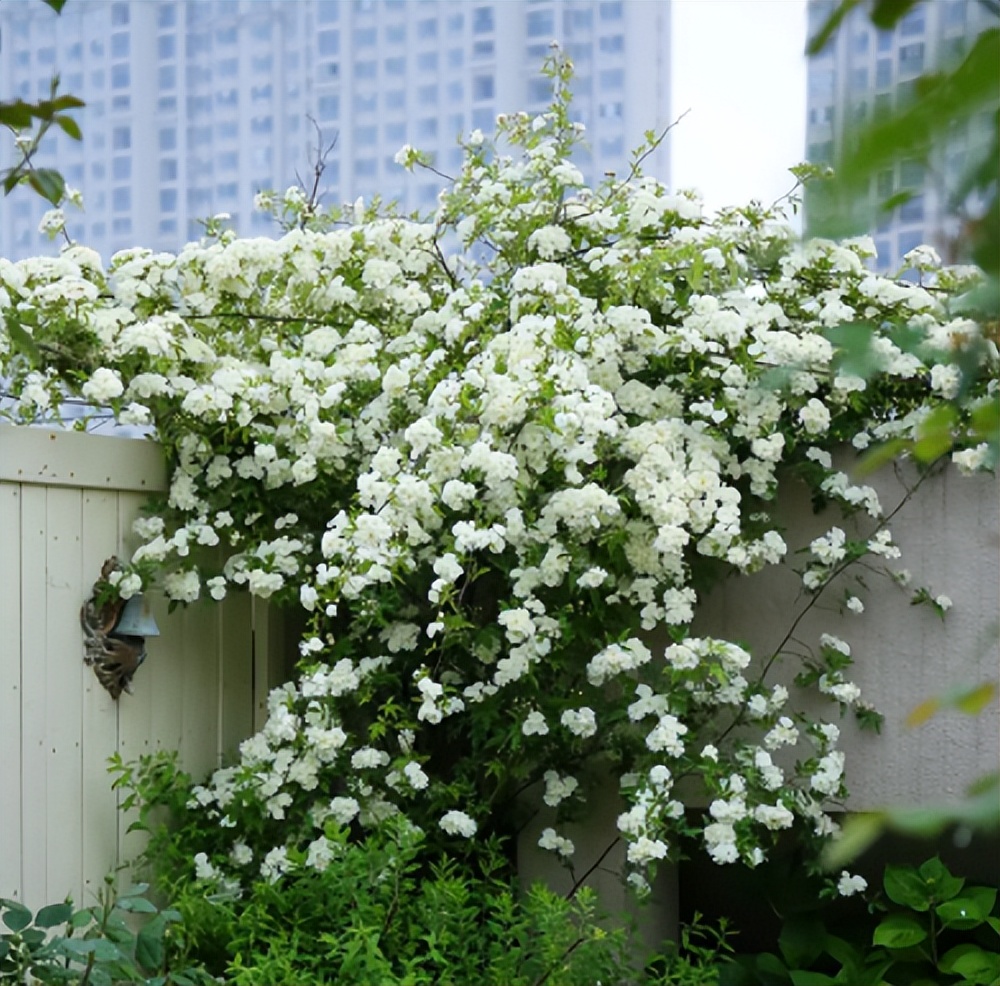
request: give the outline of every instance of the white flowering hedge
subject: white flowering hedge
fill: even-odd
[[[626,807],[617,822],[638,887],[651,863],[672,857],[681,834],[698,836],[715,862],[761,862],[776,833],[793,826],[822,837],[836,829],[826,811],[846,794],[838,725],[800,711],[809,691],[827,696],[832,721],[858,700],[846,644],[825,634],[792,691],[773,681],[777,655],[752,655],[735,642],[690,636],[700,594],[714,577],[789,563],[774,502],[780,474],[808,482],[815,496],[867,514],[860,540],[835,527],[814,542],[803,569],[805,591],[820,594],[853,560],[896,556],[877,495],[832,466],[832,449],[913,434],[929,413],[956,395],[963,380],[949,354],[982,337],[978,325],[949,309],[972,275],[938,271],[934,291],[870,274],[871,241],[795,243],[779,212],[756,205],[707,218],[694,194],[672,192],[640,170],[589,190],[570,156],[582,133],[568,118],[565,65],[553,66],[560,95],[546,115],[500,118],[497,145],[473,133],[463,166],[428,222],[367,213],[319,217],[300,194],[267,203],[293,227],[279,239],[240,239],[223,231],[174,255],[131,249],[104,268],[94,252],[72,245],[59,258],[0,263],[0,372],[19,399],[10,415],[25,422],[47,415],[69,394],[112,408],[119,421],[153,428],[173,470],[168,497],[135,527],[142,541],[117,589],[125,596],[156,580],[180,603],[241,590],[308,610],[299,677],[271,694],[267,726],[242,745],[240,760],[191,792],[190,810],[201,822],[197,877],[232,883],[330,865],[339,829],[403,814],[440,843],[460,846],[517,830],[533,783],[561,820],[580,816],[616,776]],[[978,349],[988,366],[952,427],[955,456],[967,470],[992,466],[989,447],[965,439],[968,410],[995,385],[996,347]],[[839,358],[827,330],[854,321],[872,327],[871,373],[858,377]],[[539,843],[571,862],[574,848],[557,821]],[[688,814],[676,788],[682,779],[708,811]],[[901,349],[899,326],[919,340]],[[427,163],[404,148],[405,165]]]

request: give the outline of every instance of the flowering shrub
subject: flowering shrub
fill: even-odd
[[[291,227],[281,239],[240,239],[222,229],[176,254],[120,252],[105,271],[95,253],[73,245],[58,258],[0,264],[0,371],[17,395],[16,420],[43,419],[68,393],[112,408],[119,421],[152,428],[171,463],[170,494],[135,526],[142,542],[121,585],[131,593],[156,578],[180,604],[241,589],[309,612],[298,677],[272,693],[266,727],[242,745],[240,759],[190,791],[190,806],[209,820],[197,850],[197,879],[228,888],[303,870],[322,872],[334,856],[328,825],[370,827],[400,815],[458,854],[518,827],[526,790],[537,781],[562,820],[580,812],[611,770],[627,804],[618,821],[636,887],[692,827],[676,785],[693,777],[709,807],[694,829],[715,862],[759,864],[775,834],[796,824],[820,838],[836,830],[826,810],[846,794],[838,725],[801,711],[809,691],[827,697],[833,718],[859,702],[846,643],[824,634],[792,691],[771,679],[779,654],[754,656],[735,642],[690,636],[698,596],[714,577],[788,563],[775,503],[779,472],[807,482],[816,498],[868,516],[860,539],[835,526],[810,545],[803,590],[817,596],[854,561],[897,556],[877,493],[834,467],[831,449],[917,435],[923,421],[967,384],[952,355],[971,352],[979,374],[948,438],[963,469],[991,468],[993,452],[969,431],[976,404],[994,398],[997,348],[950,306],[976,272],[936,270],[933,289],[872,275],[870,240],[796,246],[779,209],[753,205],[706,218],[698,200],[642,175],[642,147],[629,174],[588,189],[570,158],[583,130],[569,118],[566,63],[551,65],[557,97],[547,114],[500,117],[496,142],[475,133],[465,142],[465,163],[426,222],[357,208],[318,215],[301,194],[269,202]],[[870,364],[864,376],[844,360],[829,335],[846,322],[870,326]],[[575,847],[557,825],[540,842],[571,863]],[[410,168],[430,163],[408,147],[399,157]]]

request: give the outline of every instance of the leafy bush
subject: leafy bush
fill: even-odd
[[[817,914],[797,915],[786,923],[779,942],[781,954],[761,953],[728,968],[722,978],[726,986],[823,986],[827,984],[850,984],[854,986],[902,986],[962,984],[966,986],[996,986],[1000,981],[1000,919],[997,915],[997,889],[983,886],[966,886],[965,879],[954,876],[937,857],[918,866],[888,865],[884,875],[884,895],[871,902],[868,921],[856,919],[833,933]]]
[[[182,917],[175,909],[160,910],[144,896],[148,886],[140,883],[121,895],[115,891],[113,879],[107,879],[98,904],[75,910],[71,901],[44,906],[36,914],[17,901],[0,897],[0,919],[7,930],[0,934],[0,984],[42,983],[51,986],[74,984],[78,986],[109,986],[113,983],[127,982],[144,986],[194,986],[213,982],[205,972],[183,960],[169,934]],[[142,925],[137,932],[128,918],[138,916]]]

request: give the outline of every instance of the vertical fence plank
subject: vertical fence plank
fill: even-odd
[[[46,672],[48,619],[46,577],[46,488],[24,486],[22,490],[21,609],[21,645],[22,716],[21,721],[22,762],[20,800],[22,834],[21,845],[21,875],[25,903],[32,907],[42,905],[47,883],[46,795],[48,787],[45,748],[49,701]]]
[[[83,666],[80,657],[81,633],[77,614],[81,599],[81,491],[71,488],[48,488],[46,500],[46,618],[47,624],[45,682],[47,725],[45,743],[47,789],[45,819],[47,850],[46,903],[62,900],[69,894],[79,900],[82,888],[81,843],[82,809],[81,756]]]
[[[118,711],[116,703],[101,685],[91,669],[84,665],[82,741],[82,799],[83,821],[81,835],[83,893],[81,905],[91,904],[102,885],[104,876],[116,866],[118,813],[106,767],[108,758],[117,751]],[[118,494],[114,492],[84,490],[82,503],[81,606],[99,576],[103,563],[118,550]],[[82,634],[78,653],[82,661]]]
[[[223,761],[230,764],[236,759],[240,742],[252,733],[254,711],[253,672],[252,600],[247,592],[229,594],[221,608],[220,669],[220,731],[219,744]]]
[[[199,780],[218,765],[218,734],[220,639],[217,603],[203,600],[188,607],[183,616],[183,649],[174,657],[182,667],[181,689],[182,730],[181,757],[185,768]]]
[[[21,651],[21,490],[18,484],[0,483],[0,583],[3,587],[0,597],[0,734],[3,738],[4,749],[0,759],[0,789],[3,793],[4,808],[0,813],[0,896],[18,896],[21,888],[22,831],[19,805],[22,780]]]

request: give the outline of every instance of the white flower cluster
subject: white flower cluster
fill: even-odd
[[[136,249],[116,255],[106,272],[93,252],[72,246],[58,258],[0,263],[0,319],[0,373],[19,397],[8,416],[27,421],[50,415],[69,391],[154,430],[167,446],[173,469],[165,510],[136,526],[141,541],[119,591],[132,595],[155,576],[177,602],[222,598],[233,588],[301,606],[307,617],[300,678],[272,694],[266,726],[241,747],[240,761],[192,793],[193,809],[255,833],[281,822],[281,844],[232,845],[197,864],[202,878],[251,868],[273,881],[299,864],[321,871],[334,857],[325,824],[371,826],[400,811],[440,838],[476,836],[495,797],[514,786],[515,760],[545,782],[544,800],[555,807],[579,796],[576,768],[613,750],[630,750],[623,786],[630,805],[617,821],[637,868],[665,859],[684,811],[672,777],[698,771],[712,796],[702,835],[713,860],[760,862],[771,834],[804,817],[817,831],[831,831],[823,805],[843,792],[844,762],[833,727],[820,727],[735,643],[690,635],[702,577],[716,566],[741,574],[783,563],[788,550],[774,515],[779,470],[797,468],[819,496],[882,519],[877,495],[833,467],[835,436],[913,437],[930,408],[952,395],[957,380],[939,353],[979,329],[954,325],[940,296],[866,271],[866,243],[794,245],[778,214],[754,206],[705,219],[699,200],[644,177],[587,190],[569,158],[579,133],[557,113],[504,119],[499,150],[477,133],[466,143],[467,162],[427,222],[378,217],[361,202],[323,222],[295,189],[259,203],[297,220],[280,240],[246,239],[222,231],[173,255]],[[914,356],[877,332],[871,347],[882,387],[843,371],[826,330],[855,317],[877,327],[901,319],[928,341]],[[899,555],[886,527],[855,543],[836,525],[812,542],[805,586],[818,593],[855,557]],[[831,671],[813,684],[841,703],[857,702],[855,687]],[[771,754],[809,738],[817,748],[796,767],[774,764]],[[72,374],[35,360],[38,343],[74,354]],[[990,450],[977,445],[953,453],[963,471],[990,467]],[[551,828],[539,844],[567,857],[573,844]],[[980,361],[995,375],[997,348],[984,339]],[[660,654],[648,644],[657,631],[674,641]],[[398,157],[406,168],[423,164],[409,146]]]

